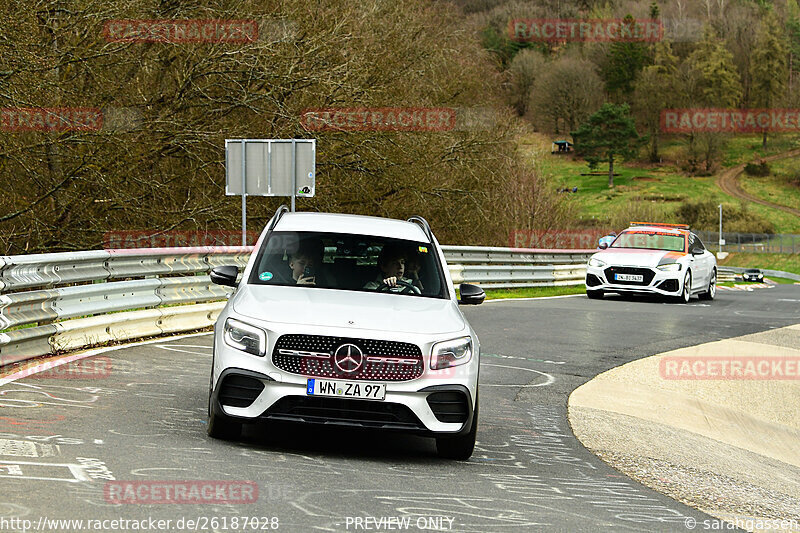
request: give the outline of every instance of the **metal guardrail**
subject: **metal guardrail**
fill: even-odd
[[[243,269],[252,249],[247,247],[193,248],[109,250],[0,257],[0,330],[8,330],[0,334],[0,365],[58,351],[106,342],[194,329],[213,324],[229,291],[211,283],[208,273],[217,264],[235,264]]]
[[[771,276],[788,279],[798,282],[800,282],[800,275],[788,272],[766,269],[761,269],[761,272],[767,277]],[[736,279],[736,274],[742,274],[748,268],[738,267],[719,267],[720,281],[723,281],[721,276],[726,275],[730,278],[728,281],[732,281]]]
[[[252,247],[200,247],[194,248],[134,249],[76,252],[14,256],[0,256],[0,332],[0,356],[0,366],[41,355],[103,343],[197,329],[213,324],[230,291],[211,282],[208,274],[215,265],[235,264],[243,270],[252,251]],[[585,264],[593,250],[550,250],[443,246],[454,283],[476,283],[486,288],[499,288],[582,284],[585,274]]]
[[[721,251],[726,252],[774,253],[786,253],[791,254],[800,253],[800,235],[792,234],[763,234],[743,233],[723,232],[722,234],[725,244],[721,246]],[[695,232],[700,238],[708,249],[715,251],[719,250],[719,232],[699,230]]]

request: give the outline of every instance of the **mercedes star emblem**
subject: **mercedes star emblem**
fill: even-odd
[[[334,362],[336,367],[343,372],[348,373],[354,373],[362,367],[364,360],[363,352],[359,347],[353,344],[343,344],[338,347],[334,353]]]

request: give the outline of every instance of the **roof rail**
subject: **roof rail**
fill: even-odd
[[[416,224],[420,225],[426,235],[432,244],[434,240],[431,229],[427,221],[423,217],[415,215],[407,219],[408,222],[416,223]]]
[[[289,212],[289,208],[286,204],[282,204],[276,211],[274,216],[272,218],[268,228],[268,231],[272,230],[278,222],[284,213]]]
[[[630,226],[644,226],[663,227],[667,227],[679,229],[684,229],[688,230],[691,227],[687,224],[680,224],[660,223],[638,222],[630,222]]]

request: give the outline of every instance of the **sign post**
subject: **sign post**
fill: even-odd
[[[225,139],[226,164],[226,195],[242,195],[242,244],[246,246],[246,199],[247,195],[264,196],[291,196],[291,212],[295,211],[295,197],[313,197],[315,193],[315,173],[316,139]]]

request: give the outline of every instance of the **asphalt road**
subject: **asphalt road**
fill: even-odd
[[[62,375],[25,377],[0,386],[0,531],[134,530],[133,522],[87,522],[91,520],[137,520],[138,530],[187,531],[367,531],[406,530],[490,532],[497,531],[675,531],[702,530],[707,516],[644,487],[615,471],[583,448],[573,436],[566,419],[566,399],[572,390],[601,372],[631,360],[672,349],[800,323],[800,286],[782,286],[747,293],[722,291],[712,304],[693,300],[687,305],[609,297],[593,302],[583,296],[525,301],[490,302],[464,310],[482,341],[481,404],[478,446],[470,462],[438,460],[432,441],[417,437],[354,430],[312,429],[288,425],[253,426],[238,444],[213,440],[205,435],[208,378],[211,358],[210,334],[157,342],[107,352],[98,360],[99,375],[68,379]],[[196,480],[243,482],[256,500],[194,504],[116,503],[124,482],[156,482]],[[56,519],[84,520],[83,525],[51,523]]]

